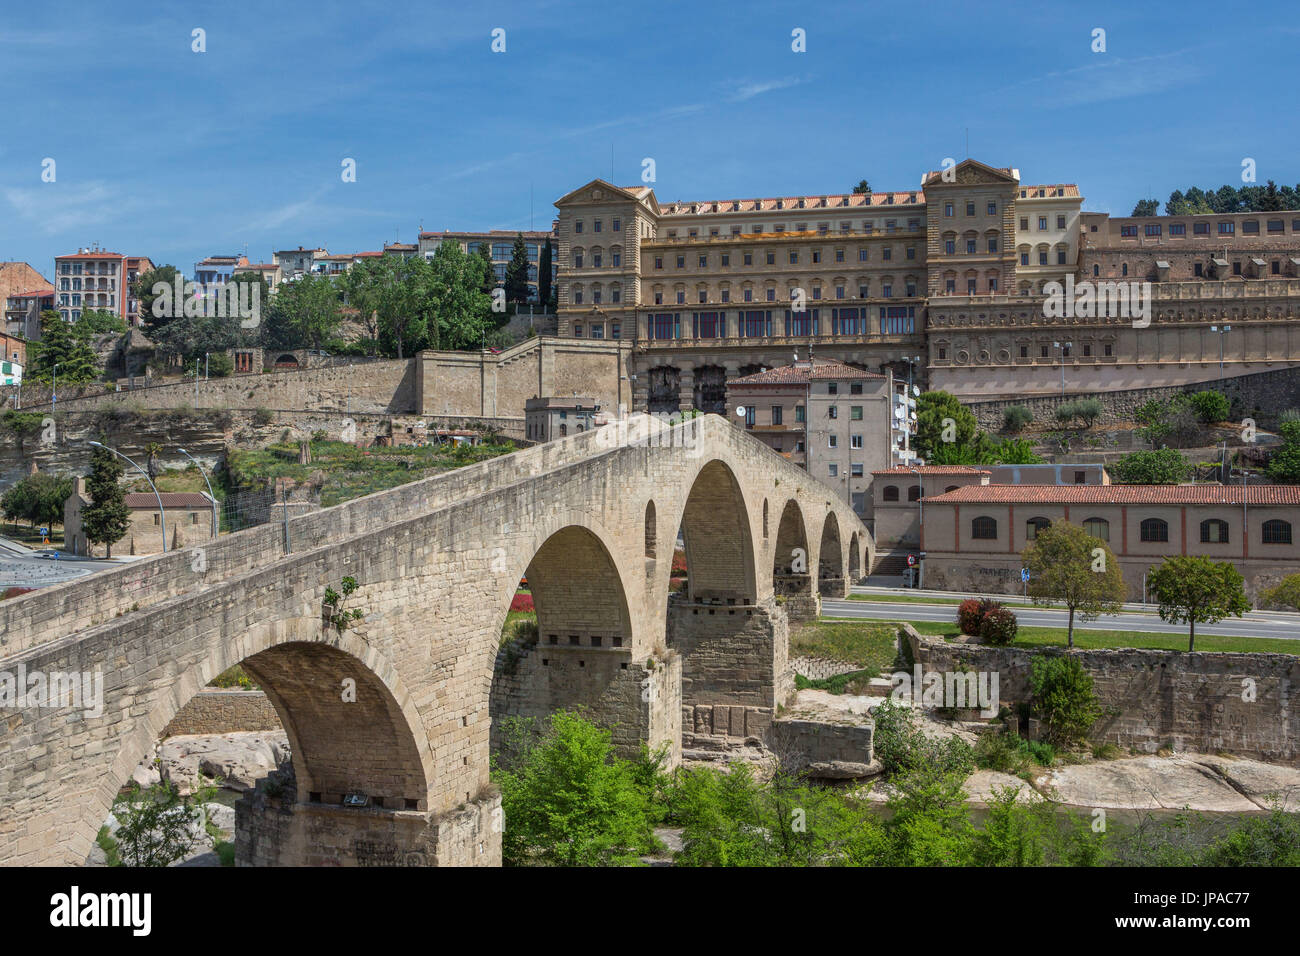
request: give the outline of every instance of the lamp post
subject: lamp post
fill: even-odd
[[[137,463],[117,450],[96,441],[89,441],[90,445],[107,450],[128,462],[140,472],[155,494],[159,508],[160,522],[163,539],[163,552],[168,551],[165,517],[161,495],[146,471]]]
[[[1060,342],[1054,342],[1053,346],[1060,350],[1061,380],[1061,394],[1063,399],[1065,395],[1065,367],[1064,362],[1067,352],[1072,346],[1072,342],[1067,342],[1063,344]]]
[[[1224,356],[1224,335],[1231,331],[1231,326],[1226,324],[1221,327],[1214,325],[1210,325],[1210,332],[1218,334],[1220,342],[1220,362],[1219,366],[1220,380],[1223,376]]]
[[[59,363],[54,363],[52,367],[52,385],[51,396],[52,414],[55,410],[55,406],[57,401],[57,368]]]
[[[924,493],[922,477],[917,467],[910,467],[910,472],[916,477],[918,492],[918,555],[923,554],[923,503]],[[923,586],[921,561],[918,556],[916,584],[918,590]]]
[[[219,536],[219,516],[215,496],[206,472],[198,461],[183,448],[176,449],[188,458],[199,470],[204,479],[207,486],[212,507],[212,530],[211,537],[215,538]]]

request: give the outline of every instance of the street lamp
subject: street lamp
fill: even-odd
[[[206,472],[200,463],[183,448],[176,449],[194,464],[199,470],[204,479],[207,486],[212,505],[212,530],[211,537],[215,538],[219,536],[219,517],[214,493]]]
[[[1220,341],[1220,361],[1219,370],[1221,379],[1223,376],[1224,354],[1224,335],[1231,331],[1231,325],[1223,325],[1221,328],[1216,325],[1210,325],[1210,332],[1218,334]]]
[[[107,450],[128,462],[140,472],[154,492],[158,503],[160,518],[160,522],[163,538],[163,552],[168,551],[165,517],[161,496],[146,470],[127,456],[108,446],[96,441],[89,441],[90,445]]]
[[[911,467],[910,472],[916,477],[918,492],[918,555],[923,554],[923,505],[924,491],[922,477],[917,467]],[[922,586],[922,571],[920,559],[918,557],[916,586],[919,590]]]
[[[52,386],[51,397],[52,413],[56,410],[55,407],[57,400],[57,368],[59,363],[54,363],[52,367]]]
[[[1065,342],[1063,346],[1061,342],[1054,342],[1052,346],[1060,350],[1061,378],[1061,394],[1063,399],[1065,394],[1065,366],[1064,361],[1069,349],[1072,349],[1072,342]]]

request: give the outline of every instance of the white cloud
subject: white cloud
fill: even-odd
[[[137,203],[126,198],[116,186],[100,181],[71,184],[61,183],[57,181],[24,188],[7,188],[3,195],[19,217],[33,224],[42,232],[48,235],[110,221],[121,221]]]

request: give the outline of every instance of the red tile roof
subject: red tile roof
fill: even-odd
[[[822,359],[814,359],[811,369],[807,361],[779,367],[737,378],[728,383],[729,387],[739,385],[773,385],[806,384],[810,379],[819,381],[849,379],[882,379],[886,376],[853,367],[838,361]]]
[[[53,297],[54,293],[54,289],[43,289],[13,294],[9,297],[11,298]]]
[[[937,465],[915,466],[915,471],[922,476],[931,475],[992,475],[988,469],[972,466]],[[888,469],[871,471],[871,475],[905,475],[913,473],[913,469],[905,466],[896,466]]]
[[[111,252],[101,251],[102,252],[81,253],[56,256],[56,261],[61,260],[84,259],[121,259],[126,258],[121,254]]]
[[[173,508],[209,508],[212,502],[204,493],[171,493],[163,492],[161,496],[164,509]],[[142,493],[128,493],[124,495],[125,504],[133,510],[142,510],[157,509],[157,499],[152,491]]]
[[[678,201],[662,204],[661,209],[664,216],[763,211],[797,216],[818,212],[828,214],[832,211],[854,208],[902,206],[911,207],[923,206],[925,201],[922,189],[865,194],[834,194],[806,196],[698,201]],[[801,199],[805,202],[802,208],[798,204]],[[731,208],[739,202],[739,210]],[[778,201],[782,204],[778,210]]]
[[[1208,484],[1186,485],[1153,485],[1114,484],[1110,485],[971,485],[925,499],[929,503],[1020,503],[1181,505],[1185,504],[1242,505],[1244,496],[1247,505],[1300,506],[1300,485],[1228,485]]]

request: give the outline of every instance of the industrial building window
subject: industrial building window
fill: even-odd
[[[891,501],[899,501],[899,490],[897,486],[890,485],[883,488],[883,500],[888,502]]]
[[[1278,519],[1263,522],[1262,531],[1262,543],[1267,544],[1292,544],[1292,531],[1290,522]]]
[[[1051,523],[1049,518],[1042,517],[1029,518],[1026,524],[1026,540],[1035,540],[1039,532],[1049,527]]]
[[[994,518],[986,516],[981,516],[973,519],[971,527],[971,535],[972,539],[991,540],[997,538],[997,523]]]
[[[1106,519],[1094,517],[1085,520],[1083,524],[1084,530],[1090,535],[1100,540],[1105,541],[1109,541],[1109,523]]]
[[[1143,519],[1140,525],[1140,541],[1145,542],[1168,542],[1168,523],[1162,519],[1154,518]]]
[[[919,485],[911,485],[908,490],[908,501],[912,502],[920,500],[922,496],[922,487]]]
[[[1201,543],[1229,543],[1229,527],[1226,521],[1218,519],[1208,519],[1200,523]]]

